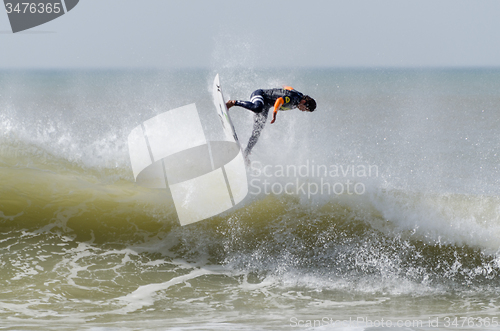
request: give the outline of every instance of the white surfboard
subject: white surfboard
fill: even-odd
[[[219,75],[217,74],[214,80],[213,87],[213,97],[215,106],[217,110],[218,115],[223,127],[224,132],[226,137],[229,141],[233,141],[237,143],[241,151],[241,145],[239,141],[235,130],[228,112],[224,98],[222,92],[221,85],[219,79]]]

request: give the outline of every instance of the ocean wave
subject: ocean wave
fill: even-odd
[[[425,292],[425,288],[498,285],[497,275],[500,270],[499,244],[498,197],[414,192],[371,188],[361,195],[346,194],[310,199],[303,195],[269,194],[252,196],[231,210],[207,220],[184,227],[178,224],[174,206],[166,191],[138,187],[124,175],[125,169],[90,169],[41,152],[30,155],[31,164],[22,164],[22,156],[14,165],[3,155],[0,195],[1,210],[0,223],[1,232],[8,238],[16,233],[42,233],[67,237],[76,242],[87,242],[98,247],[117,247],[134,249],[145,254],[158,254],[166,258],[222,265],[229,270],[262,280],[271,277],[286,283],[331,287],[366,287],[383,291],[392,286],[392,291],[401,291],[401,281],[413,284]],[[20,245],[32,245],[29,240]]]
[[[182,75],[162,81],[150,80],[147,87],[137,88],[136,83],[115,88],[115,77],[93,88],[98,78],[72,85],[73,91],[55,103],[47,97],[43,82],[30,89],[36,92],[26,102],[20,95],[13,104],[4,97],[0,119],[0,239],[2,280],[18,284],[20,289],[31,283],[42,284],[38,288],[44,301],[50,284],[56,283],[65,298],[83,289],[97,296],[97,305],[117,297],[127,299],[141,286],[147,290],[150,278],[162,283],[155,272],[164,272],[171,278],[190,273],[197,277],[196,269],[220,266],[224,277],[239,290],[279,288],[275,293],[291,287],[356,293],[423,294],[460,292],[497,293],[500,265],[500,215],[495,150],[478,124],[479,138],[472,142],[455,134],[441,134],[443,126],[427,107],[402,96],[387,109],[372,108],[374,96],[362,89],[351,97],[348,90],[333,94],[332,84],[316,89],[323,108],[312,114],[283,114],[277,126],[266,128],[252,158],[263,166],[272,164],[270,173],[249,173],[250,195],[245,201],[225,213],[186,227],[179,226],[174,206],[168,192],[140,187],[134,183],[125,141],[130,129],[152,116],[192,101],[192,90],[203,91],[204,81],[197,74],[180,83]],[[234,87],[226,89],[236,98],[244,98],[254,86],[276,85],[275,79],[263,80],[257,75],[251,83],[237,83],[240,77],[233,78]],[[299,167],[314,158],[317,166],[326,165],[330,172],[327,178],[314,173],[281,173],[279,164]],[[235,111],[234,120],[241,138],[251,131],[251,115]],[[209,98],[199,102],[209,115],[214,113]],[[322,179],[328,182],[329,193],[316,191],[322,184]],[[148,288],[153,291],[170,291],[168,285]],[[31,289],[27,287],[23,298],[30,298]],[[179,261],[188,264],[187,269],[178,268]],[[116,292],[117,284],[124,285],[126,290]],[[68,102],[68,113],[59,109]],[[386,96],[377,94],[375,100],[385,100]],[[144,93],[136,97],[134,93],[142,88]],[[359,105],[358,93],[364,95]],[[110,94],[102,97],[101,89]]]

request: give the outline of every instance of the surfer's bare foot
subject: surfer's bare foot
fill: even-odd
[[[235,105],[236,101],[234,100],[230,100],[226,102],[226,106],[228,110],[229,109]]]

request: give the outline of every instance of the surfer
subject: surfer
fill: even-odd
[[[302,111],[313,112],[316,107],[316,103],[314,99],[297,91],[291,87],[287,86],[283,88],[265,89],[259,89],[253,92],[250,97],[250,101],[230,100],[226,103],[228,109],[234,106],[243,107],[255,113],[253,130],[247,146],[244,152],[245,159],[250,154],[252,149],[255,145],[266,122],[270,108],[274,107],[271,125],[275,122],[278,111],[282,111],[297,108]]]

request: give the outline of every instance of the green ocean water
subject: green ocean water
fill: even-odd
[[[247,99],[254,89],[289,85],[317,99],[318,110],[310,114],[292,110],[280,113],[276,123],[267,125],[252,155],[252,167],[248,174],[250,194],[245,201],[219,216],[181,228],[172,202],[166,192],[135,185],[128,153],[127,136],[134,127],[158,114],[195,101],[209,139],[221,136],[210,93],[214,70],[151,71],[0,71],[0,328],[10,330],[221,330],[388,330],[498,330],[499,307],[500,189],[498,171],[500,71],[491,69],[359,70],[350,69],[278,70],[223,70],[219,72],[226,98]],[[234,107],[230,113],[241,140],[246,143],[252,129],[252,113]]]

